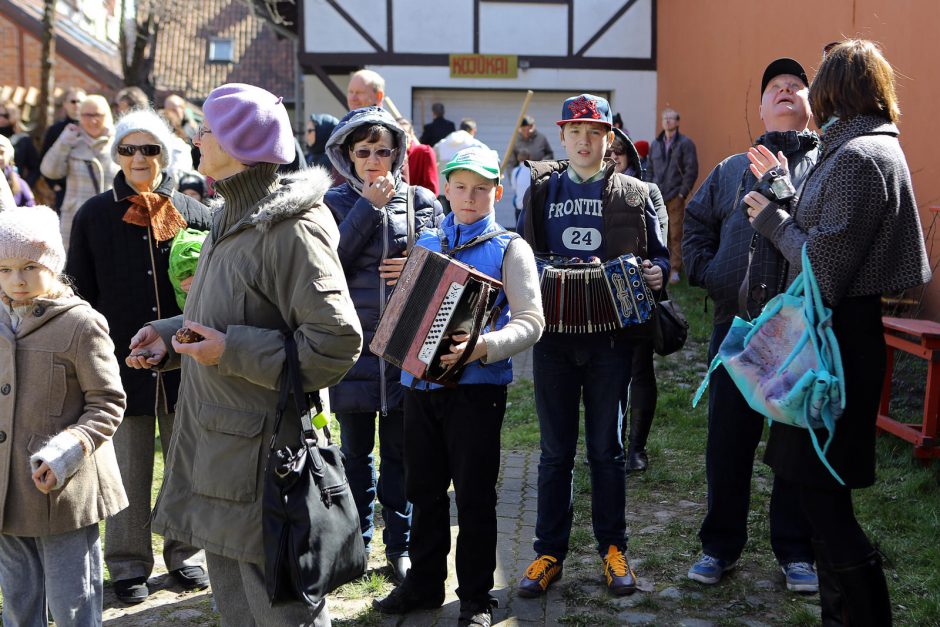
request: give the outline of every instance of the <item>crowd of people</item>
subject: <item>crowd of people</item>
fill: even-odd
[[[197,122],[180,97],[170,96],[158,114],[139,90],[125,89],[115,96],[116,124],[108,100],[76,90],[65,91],[65,118],[50,129],[40,153],[23,146],[16,106],[0,102],[0,118],[9,122],[0,140],[0,453],[9,462],[0,474],[0,578],[5,622],[39,624],[91,625],[101,623],[104,563],[121,602],[142,603],[154,564],[150,531],[164,536],[163,557],[172,576],[185,590],[211,587],[223,625],[330,625],[327,601],[268,604],[262,522],[264,456],[272,438],[287,336],[296,341],[304,389],[327,393],[339,425],[344,463],[367,552],[376,530],[375,499],[383,506],[385,559],[395,590],[373,604],[382,613],[401,614],[442,605],[451,540],[449,486],[453,483],[457,512],[456,568],[461,625],[489,626],[492,619],[500,439],[514,355],[531,347],[540,454],[533,559],[515,584],[518,597],[538,598],[563,575],[573,518],[573,472],[582,420],[591,485],[591,516],[600,575],[613,596],[632,594],[638,579],[628,557],[626,476],[650,465],[646,447],[658,401],[652,337],[633,328],[588,333],[557,330],[543,307],[539,268],[554,258],[591,267],[626,257],[641,259],[636,278],[659,300],[683,273],[715,302],[709,359],[717,352],[735,316],[751,319],[799,273],[804,249],[812,261],[842,351],[847,401],[827,457],[846,484],[836,485],[801,429],[774,422],[764,459],[775,472],[770,512],[771,546],[790,590],[820,594],[823,624],[887,625],[892,611],[880,558],[855,518],[851,491],[873,484],[875,424],[884,360],[879,296],[928,282],[930,274],[908,168],[897,139],[898,108],[892,68],[874,43],[851,39],[828,46],[813,82],[796,59],[774,59],[763,72],[759,110],[765,134],[715,166],[699,187],[695,144],[679,131],[679,113],[662,111],[662,131],[651,143],[630,140],[604,98],[585,93],[564,100],[556,125],[565,156],[558,160],[533,119],[523,118],[508,167],[475,137],[475,120],[448,121],[439,103],[419,139],[410,122],[383,110],[384,80],[370,69],[351,75],[343,119],[315,113],[306,121],[304,156],[281,99],[259,87],[231,82],[210,92]],[[453,386],[435,384],[384,361],[367,350],[414,247],[442,253],[502,282],[496,305],[479,334],[456,330],[446,339],[439,364],[455,372]],[[734,568],[746,542],[751,473],[764,422],[724,371],[712,372],[705,457],[709,505],[699,533],[703,550],[688,570],[688,578],[710,586]],[[494,219],[504,180],[511,181],[517,223],[509,230]],[[769,172],[800,190],[795,199],[768,198],[756,184]],[[150,499],[156,433],[161,439],[166,474],[153,512]],[[34,206],[29,186],[42,175],[57,194],[56,208]],[[289,405],[276,445],[300,438],[300,416]],[[103,554],[97,523],[106,520]]]

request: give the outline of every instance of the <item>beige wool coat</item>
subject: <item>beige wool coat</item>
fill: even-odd
[[[111,159],[111,148],[113,141],[113,129],[95,139],[82,131],[74,144],[69,144],[69,133],[63,133],[50,148],[43,158],[40,167],[41,174],[50,179],[66,179],[66,191],[60,210],[60,225],[64,246],[68,250],[72,222],[77,211],[86,201],[112,187],[113,181],[121,167]]]
[[[13,334],[8,307],[0,304],[0,533],[27,537],[36,537],[67,532],[95,523],[124,509],[127,503],[111,440],[123,417],[125,397],[106,321],[84,301],[70,292],[65,297],[38,300]],[[50,439],[67,428],[82,440],[87,450],[91,450],[76,473],[69,478],[61,489],[43,495],[32,483],[29,458]]]
[[[152,528],[157,533],[235,560],[264,564],[262,533],[262,480],[279,397],[280,377],[285,359],[284,333],[292,333],[297,344],[305,390],[314,391],[337,383],[355,362],[361,349],[362,333],[337,254],[338,228],[322,199],[331,182],[325,170],[315,167],[279,180],[272,164],[260,164],[215,184],[226,205],[216,208],[211,232],[204,244],[183,316],[152,322],[170,351],[162,368],[183,367],[174,430],[162,489],[156,505]],[[226,333],[226,346],[217,365],[205,366],[172,350],[171,338],[185,318]],[[300,442],[299,416],[291,403],[284,415],[279,443]]]

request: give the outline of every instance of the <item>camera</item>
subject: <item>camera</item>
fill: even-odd
[[[792,184],[788,173],[786,169],[778,166],[770,169],[757,181],[751,191],[758,192],[772,202],[780,204],[786,205],[796,196],[796,190]],[[743,213],[747,215],[748,205],[742,201],[740,207]]]

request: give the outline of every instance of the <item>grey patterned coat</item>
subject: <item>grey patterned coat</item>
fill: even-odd
[[[931,277],[907,164],[899,144],[897,126],[875,116],[859,116],[835,122],[823,135],[824,147],[815,169],[808,175],[793,217],[774,205],[764,210],[753,223],[757,230],[770,239],[791,263],[791,275],[801,270],[800,253],[805,242],[824,299],[833,311],[832,326],[840,347],[846,390],[846,405],[826,457],[850,489],[868,486],[875,481],[875,425],[885,365],[885,349],[881,319],[880,294],[925,284]],[[774,422],[764,458],[778,477],[823,489],[835,489],[839,487],[819,461],[805,430]],[[823,431],[817,431],[817,437],[825,438]]]

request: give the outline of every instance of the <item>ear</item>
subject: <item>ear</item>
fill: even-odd
[[[445,180],[444,193],[445,197],[450,201],[450,189],[449,180],[447,180],[446,182]]]
[[[498,184],[495,189],[495,202],[499,202],[502,197],[504,189],[502,184]]]
[[[560,141],[563,143],[565,139],[564,134],[564,130],[565,126],[563,124],[559,129],[559,133]]]
[[[384,92],[383,90],[376,90],[376,106],[381,107],[383,106]]]
[[[606,142],[608,146],[612,144],[615,138],[615,134],[612,130],[607,133],[606,138]]]

